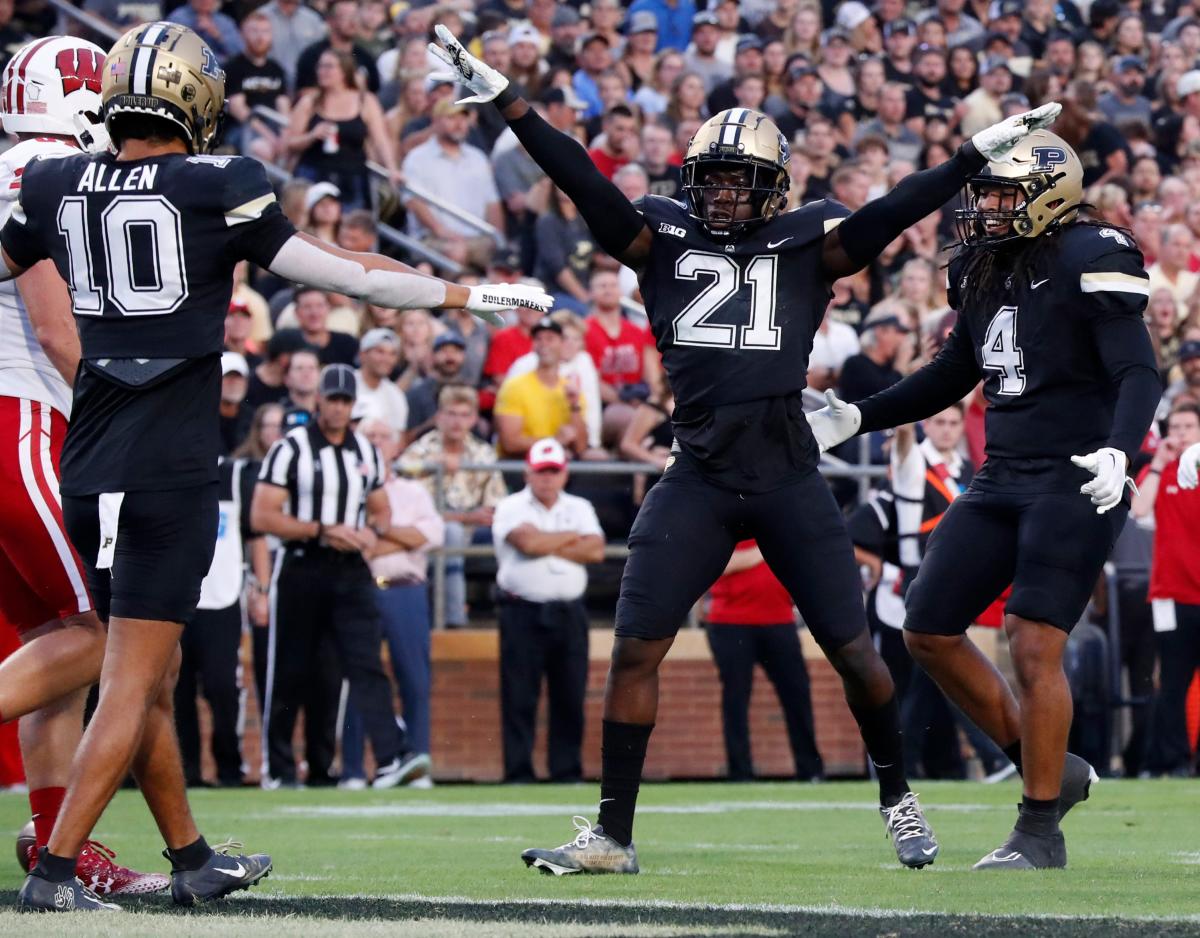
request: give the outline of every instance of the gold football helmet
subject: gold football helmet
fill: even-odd
[[[746,108],[732,108],[721,112],[707,120],[690,140],[682,167],[683,191],[692,214],[713,237],[732,237],[777,215],[785,203],[790,181],[788,170],[790,154],[787,142],[774,122],[761,112]],[[744,183],[711,185],[707,183],[708,173],[715,168],[748,170]],[[752,216],[748,221],[720,216],[735,210],[745,200],[751,204]],[[734,194],[733,206],[715,211],[714,198],[721,192]]]
[[[1078,156],[1065,140],[1046,130],[1035,130],[1018,143],[1004,160],[990,162],[969,181],[963,192],[964,206],[955,213],[959,235],[965,244],[996,244],[1020,238],[1033,239],[1057,228],[1073,218],[1079,210],[1083,197],[1083,168]],[[981,207],[981,194],[999,189],[998,207]]]
[[[185,26],[168,22],[155,22],[134,27],[115,43],[104,62],[101,93],[105,123],[113,140],[119,142],[119,134],[113,130],[113,120],[120,115],[152,116],[170,121],[182,130],[191,153],[204,154],[216,144],[222,119],[225,99],[225,75],[212,51],[196,33]]]

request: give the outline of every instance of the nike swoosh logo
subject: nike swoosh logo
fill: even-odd
[[[930,856],[934,854],[938,851],[938,847],[936,846],[930,848],[922,848],[922,853],[927,856]]]
[[[1046,278],[1040,281],[1031,282],[1031,289],[1034,290],[1038,289],[1040,286],[1048,282],[1049,278]]]
[[[1022,855],[1018,852],[1013,852],[1005,856],[1002,856],[999,851],[994,851],[991,857],[992,860],[998,862],[1010,862],[1021,858]]]
[[[231,877],[240,877],[245,875],[246,871],[245,867],[238,861],[234,869],[230,869],[214,868],[215,871]]]
[[[775,248],[783,244],[787,241],[792,240],[793,235],[778,241],[772,242],[768,242],[767,249],[770,250]]]

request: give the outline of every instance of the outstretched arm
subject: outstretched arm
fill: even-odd
[[[1033,130],[1048,126],[1055,120],[1062,107],[1056,103],[1050,103],[1026,113],[1009,118],[980,132],[963,144],[951,159],[939,166],[908,176],[887,194],[863,206],[826,235],[822,259],[824,272],[829,281],[851,275],[871,263],[889,243],[922,218],[941,208],[990,160],[1002,159],[1024,137]]]
[[[476,93],[464,101],[476,103],[493,102],[532,158],[575,203],[601,248],[627,266],[637,269],[645,265],[653,237],[641,215],[613,183],[604,177],[578,142],[548,125],[526,101],[513,91],[507,78],[471,55],[443,25],[434,29],[445,48],[431,42],[429,50],[455,72],[455,78]]]
[[[420,274],[408,266],[381,255],[347,251],[306,234],[295,234],[285,242],[267,267],[276,275],[331,291],[366,300],[372,304],[395,308],[464,308],[493,324],[504,325],[500,311],[521,306],[548,311],[554,300],[539,289],[522,284],[486,284],[469,287],[443,281]]]

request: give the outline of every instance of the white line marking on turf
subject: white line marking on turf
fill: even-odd
[[[498,803],[455,804],[415,801],[411,802],[368,805],[353,804],[335,805],[282,805],[265,815],[257,815],[257,819],[268,820],[281,814],[311,817],[460,817],[467,818],[559,816],[568,813],[586,813],[594,810],[594,804]],[[879,806],[872,802],[841,802],[731,801],[698,803],[693,805],[639,805],[639,814],[693,815],[724,814],[751,811],[804,812],[838,810],[877,812]],[[955,813],[1010,811],[1011,806],[961,803],[922,806],[928,811]]]

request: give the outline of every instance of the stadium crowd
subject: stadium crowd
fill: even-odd
[[[372,562],[381,591],[400,585],[409,597],[382,612],[401,624],[387,633],[419,754],[428,750],[427,705],[407,695],[429,684],[425,553],[438,547],[490,543],[494,511],[520,479],[461,467],[525,457],[537,441],[553,437],[571,460],[668,464],[672,399],[640,306],[637,277],[599,249],[573,204],[547,180],[492,107],[456,104],[463,92],[425,49],[435,23],[444,23],[477,55],[512,79],[557,129],[574,136],[627,197],[683,197],[680,166],[687,143],[705,118],[731,106],[761,109],[773,117],[791,146],[789,206],[831,197],[856,210],[913,171],[946,161],[963,138],[1004,117],[1056,99],[1065,106],[1055,130],[1079,152],[1090,215],[1134,235],[1150,270],[1151,296],[1146,312],[1163,382],[1161,420],[1134,471],[1161,471],[1171,416],[1200,404],[1200,14],[1190,1],[940,0],[934,3],[785,0],[648,0],[557,3],[552,0],[461,0],[425,4],[377,0],[185,2],[85,0],[83,10],[120,31],[140,21],[168,18],[198,30],[227,70],[229,104],[224,148],[277,166],[282,209],[305,232],[353,251],[379,250],[461,283],[537,281],[556,297],[556,312],[515,311],[504,328],[491,328],[464,311],[399,313],[243,270],[227,315],[221,419],[227,453],[251,483],[273,442],[313,418],[322,366],[341,363],[357,369],[355,420],[392,466],[397,524],[414,531],[407,561],[378,557]],[[808,386],[854,401],[890,385],[934,355],[953,324],[943,269],[954,230],[954,204],[904,232],[865,272],[837,282],[809,363]],[[1180,744],[1177,718],[1159,734],[1145,702],[1123,765],[1127,773],[1192,773],[1194,744]],[[570,488],[594,502],[607,539],[620,542],[652,476],[579,476]],[[1146,591],[1121,604],[1131,693],[1142,701],[1154,696],[1155,628]],[[854,525],[868,588],[902,588],[903,563],[888,575],[883,541],[905,533],[864,522],[856,484],[836,479],[835,488]],[[926,452],[955,478],[983,461],[984,400],[979,392],[965,400],[954,431]],[[246,607],[254,631],[259,692],[265,684],[270,548],[246,523],[250,570]],[[0,2],[0,46],[6,58],[29,37],[82,28],[37,2]],[[447,626],[466,626],[470,611],[462,558],[451,557],[443,599]],[[865,450],[854,440],[834,455],[896,468],[896,438],[877,433]],[[224,748],[220,780],[238,782],[237,754]],[[181,711],[194,713],[195,677],[181,685]],[[189,729],[190,773],[199,779],[198,733]],[[961,772],[928,755],[927,774]],[[915,731],[937,722],[914,703]],[[224,709],[217,728],[231,733],[235,715]],[[208,667],[192,651],[184,675]],[[1143,530],[1155,513],[1147,508],[1131,526]],[[425,637],[414,645],[395,638],[407,630]],[[221,692],[222,681],[205,677],[205,692]],[[800,774],[820,774],[815,756]],[[948,431],[925,426],[918,440]]]

